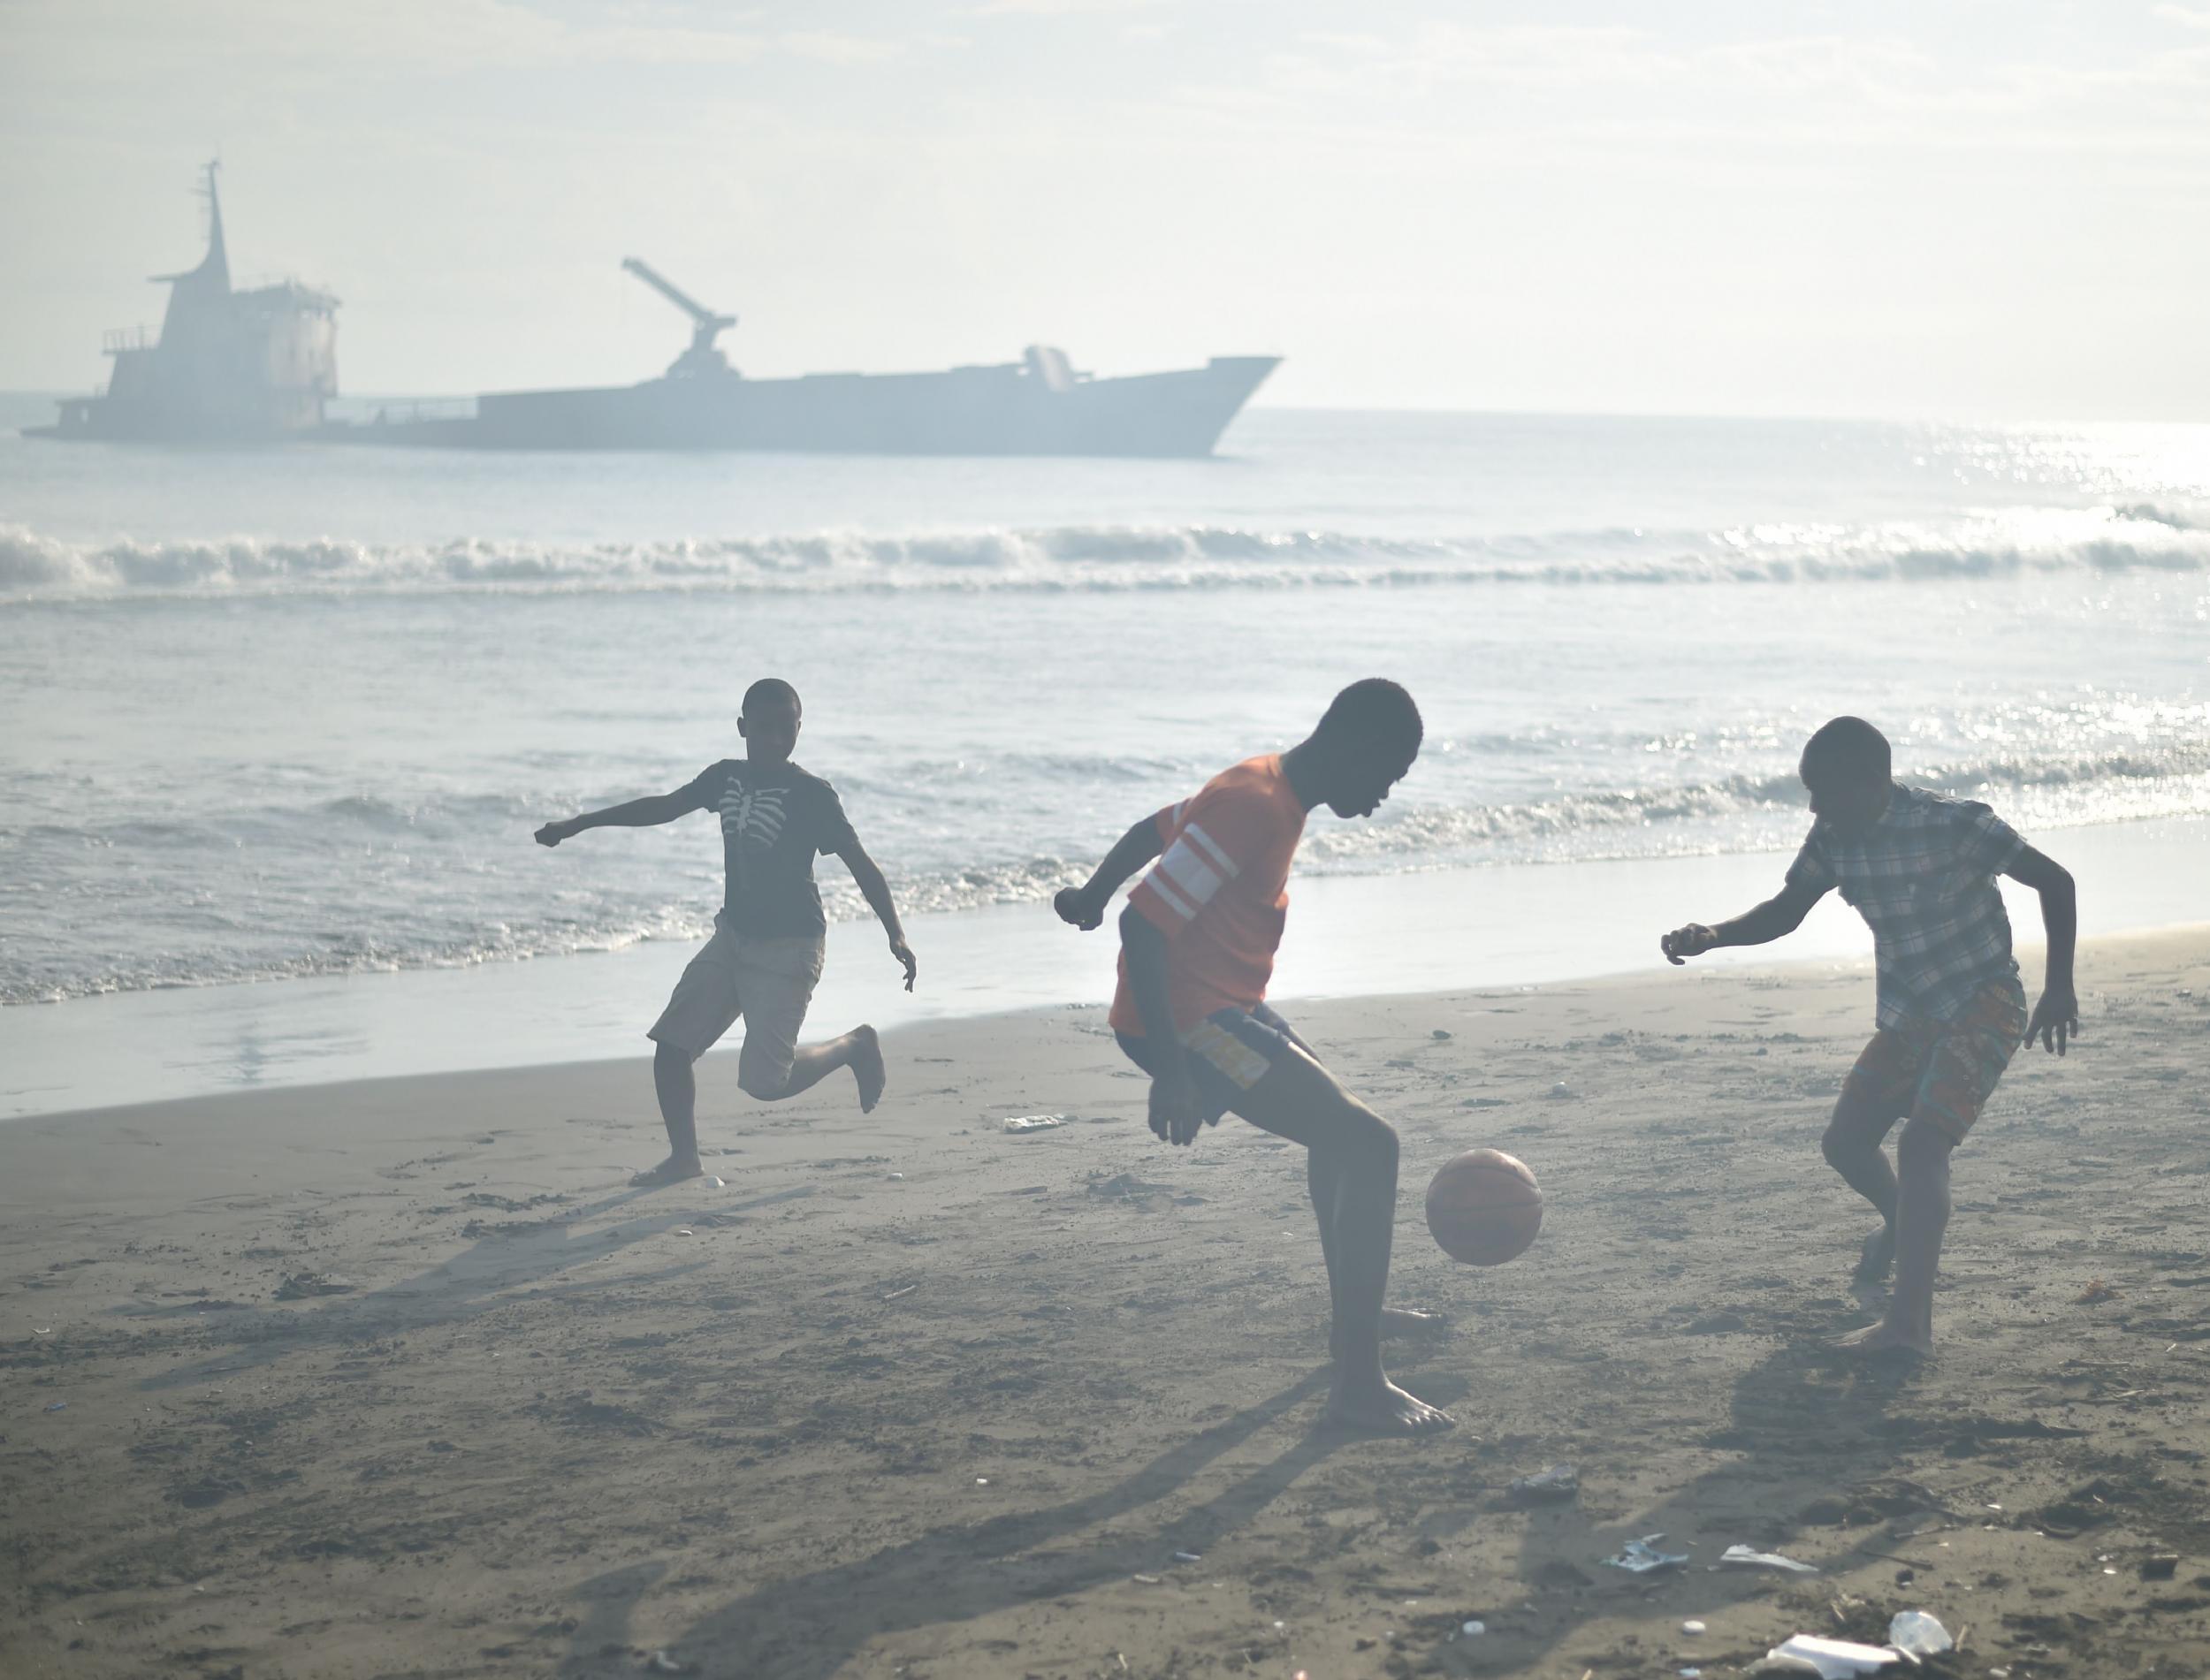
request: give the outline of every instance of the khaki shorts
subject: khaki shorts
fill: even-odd
[[[1939,1130],[1953,1145],[1962,1144],[2023,1039],[2028,1016],[2023,987],[2014,977],[1985,986],[1953,1021],[1909,1020],[1876,1032],[1847,1077],[1842,1109],[1867,1116],[1881,1134],[1898,1118],[1922,1120]]]
[[[739,1065],[739,1083],[748,1092],[779,1091],[787,1083],[806,1012],[824,965],[825,946],[820,936],[758,939],[735,933],[719,916],[714,934],[684,969],[661,1016],[647,1035],[655,1041],[686,1052],[694,1061],[717,1042],[741,1015],[747,1023]]]

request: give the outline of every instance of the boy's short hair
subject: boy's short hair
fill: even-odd
[[[1399,749],[1407,761],[1416,754],[1423,738],[1423,725],[1419,710],[1406,689],[1392,680],[1370,678],[1352,683],[1335,696],[1320,721],[1319,734],[1349,733],[1382,746]]]
[[[802,710],[798,695],[793,685],[782,679],[770,677],[756,680],[744,692],[739,715],[752,716],[758,710],[772,705],[787,703],[794,711]]]
[[[1800,776],[1808,784],[1824,783],[1837,778],[1850,780],[1886,780],[1892,776],[1892,752],[1887,739],[1868,721],[1845,715],[1833,718],[1816,731],[1804,746],[1800,763]]]

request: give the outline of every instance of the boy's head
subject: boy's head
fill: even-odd
[[[746,742],[751,761],[773,764],[787,761],[793,753],[802,724],[802,707],[796,688],[780,678],[765,678],[752,683],[743,696],[738,727]]]
[[[1889,742],[1877,729],[1861,718],[1844,716],[1827,722],[1810,737],[1802,752],[1798,772],[1810,795],[1811,811],[1841,832],[1860,832],[1882,817],[1892,795],[1892,760]]]
[[[1334,698],[1311,738],[1319,797],[1339,817],[1370,816],[1412,765],[1424,734],[1419,711],[1406,690],[1392,680],[1371,677],[1351,684]]]

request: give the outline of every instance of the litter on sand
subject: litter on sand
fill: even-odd
[[[1688,1554],[1673,1555],[1655,1550],[1656,1543],[1665,1538],[1662,1532],[1626,1542],[1619,1553],[1602,1561],[1607,1565],[1636,1573],[1642,1573],[1683,1565],[1688,1562]]]
[[[1850,1680],[1851,1676],[1873,1673],[1898,1661],[1898,1653],[1892,1648],[1798,1634],[1770,1650],[1759,1671],[1817,1674],[1824,1680]]]
[[[1506,1499],[1509,1503],[1517,1506],[1569,1501],[1578,1494],[1578,1479],[1575,1466],[1559,1463],[1529,1476],[1513,1479],[1507,1487]]]
[[[1185,1551],[1177,1551],[1173,1554],[1173,1562],[1183,1563],[1195,1563],[1201,1561],[1201,1555]]]
[[[1741,1544],[1728,1547],[1721,1555],[1720,1564],[1732,1566],[1770,1568],[1799,1574],[1818,1573],[1818,1567],[1778,1554],[1759,1552]]]
[[[68,1403],[57,1401],[48,1404],[44,1407],[44,1410],[50,1413],[65,1410]]]
[[[1002,1128],[1004,1132],[1013,1134],[1033,1132],[1063,1126],[1067,1122],[1064,1114],[1037,1114],[1033,1115],[1006,1117],[1002,1121]]]
[[[1462,1623],[1459,1631],[1461,1637],[1471,1638],[1484,1636],[1487,1631],[1485,1623],[1478,1619],[1468,1619]]]
[[[1954,1640],[1939,1619],[1924,1611],[1911,1610],[1897,1613],[1892,1620],[1889,1631],[1889,1644],[1906,1655],[1917,1659],[1954,1649]]]
[[[1681,1633],[1690,1636],[1700,1636],[1707,1632],[1707,1625],[1703,1620],[1685,1620],[1681,1624]]]

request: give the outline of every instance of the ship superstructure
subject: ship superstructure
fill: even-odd
[[[217,179],[218,164],[208,164],[202,189],[209,217],[208,249],[193,270],[152,277],[171,288],[157,338],[140,330],[109,333],[103,349],[112,363],[106,390],[91,397],[63,399],[58,423],[30,434],[51,437],[179,442],[274,440],[315,431],[324,425],[325,402],[337,392],[334,295],[291,279],[240,291],[232,288]]]

